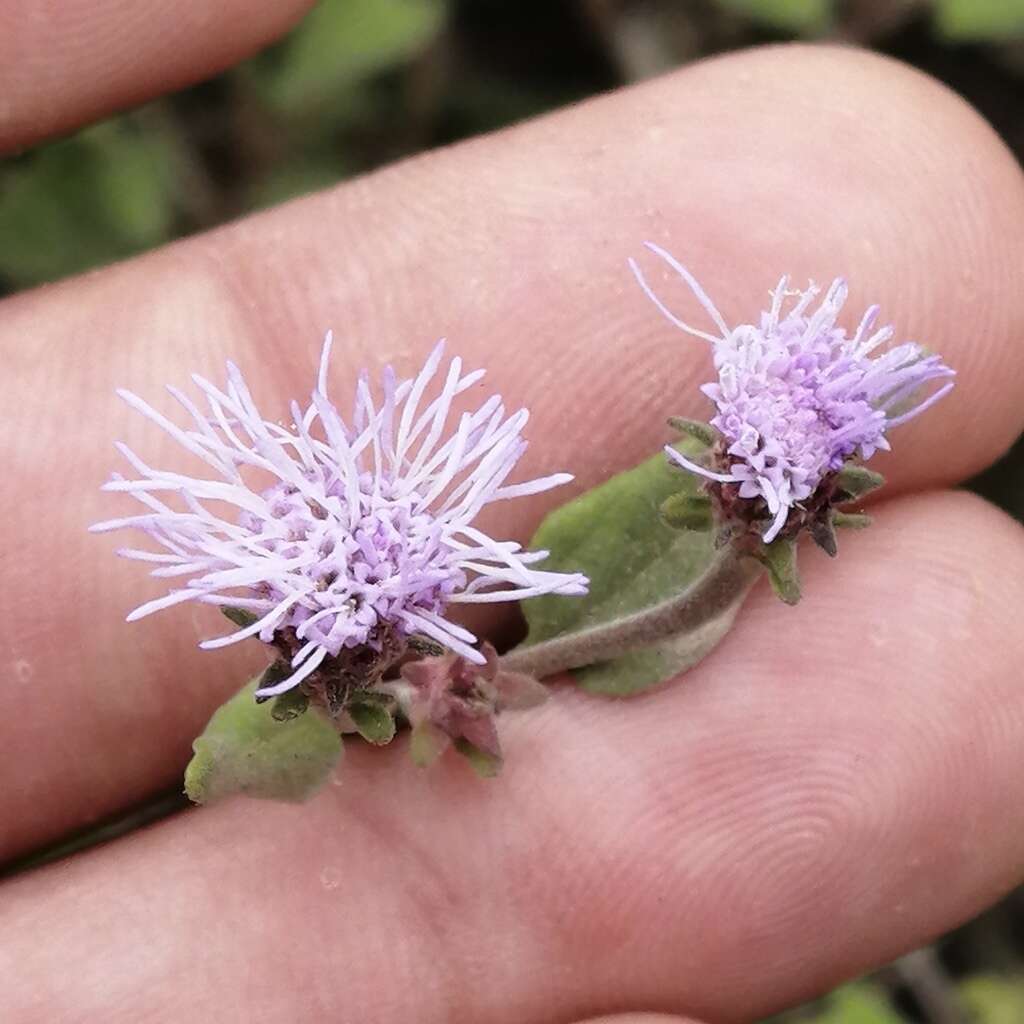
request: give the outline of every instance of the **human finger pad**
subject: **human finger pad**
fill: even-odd
[[[731,636],[700,668],[648,697],[613,703],[563,688],[545,708],[502,721],[508,763],[502,778],[483,783],[450,757],[427,773],[412,772],[402,758],[355,748],[338,781],[302,809],[240,802],[200,811],[7,888],[4,952],[19,967],[9,1001],[24,1013],[75,1007],[101,1017],[115,1007],[214,1018],[243,1000],[272,1021],[374,1005],[377,1021],[446,1021],[456,1012],[487,1024],[537,1019],[573,1019],[640,1006],[717,1021],[748,1020],[821,990],[955,924],[1013,885],[1024,868],[1024,814],[1017,799],[1024,703],[1013,669],[1024,653],[1024,640],[1012,629],[1024,590],[1022,529],[972,497],[947,495],[906,499],[888,506],[875,528],[849,541],[836,564],[806,562],[807,602],[793,610],[756,593]],[[272,970],[254,971],[272,934],[301,935],[303,941],[275,948]],[[64,964],[59,986],[40,983],[55,976],[52,957]]]
[[[607,979],[607,998],[626,990],[641,1005],[688,1012],[714,1020],[746,1020],[830,987],[959,923],[1018,883],[1024,870],[1024,814],[1017,809],[1024,708],[1018,669],[1024,650],[1016,619],[1024,594],[1024,530],[969,495],[947,495],[890,502],[880,510],[876,527],[843,541],[838,561],[806,556],[804,601],[795,610],[784,606],[764,587],[754,595],[725,643],[694,672],[646,698],[607,706],[569,692],[548,719],[515,722],[516,738],[529,731],[528,751],[563,743],[556,786],[531,803],[550,888],[531,904],[552,939],[554,960],[578,954],[595,979]],[[570,908],[576,916],[571,941],[559,920]]]

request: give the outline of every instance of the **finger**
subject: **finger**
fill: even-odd
[[[383,755],[354,746],[337,784],[303,808],[238,802],[193,812],[109,847],[11,883],[3,892],[0,938],[11,1021],[81,1019],[347,1019],[357,1007],[377,1024],[570,1020],[640,1007],[720,1022],[753,1020],[894,957],[967,918],[1014,885],[1024,872],[1024,812],[1019,797],[1024,695],[1018,681],[1024,638],[1015,626],[1024,591],[1024,530],[969,495],[904,498],[890,505],[874,533],[852,537],[839,564],[807,558],[808,601],[793,610],[759,592],[729,642],[679,682],[636,700],[608,703],[563,688],[546,707],[506,722],[507,769],[497,781],[476,780],[453,757],[422,773],[410,770],[399,748]]]
[[[127,3],[117,0],[62,0],[43,4],[36,0],[0,0],[0,152],[26,145],[203,78],[250,55],[284,32],[311,6],[314,0],[222,0],[213,4],[199,0],[186,0],[173,4],[144,0]]]
[[[957,390],[938,410],[901,431],[888,469],[895,488],[933,486],[969,473],[999,452],[1020,428],[1024,322],[1016,277],[1024,244],[1024,206],[1019,171],[987,127],[944,90],[893,63],[841,50],[783,49],[735,55],[497,136],[425,158],[111,270],[10,301],[0,309],[12,453],[4,534],[8,585],[0,594],[10,670],[32,693],[0,754],[0,770],[20,783],[0,796],[11,826],[2,839],[8,854],[173,782],[210,710],[234,688],[259,651],[201,654],[193,645],[217,626],[182,607],[129,627],[125,612],[159,592],[155,583],[110,557],[116,543],[85,534],[86,524],[126,509],[94,491],[115,462],[109,441],[122,437],[158,466],[177,459],[149,424],[105,394],[119,384],[156,401],[163,381],[184,384],[191,369],[219,377],[225,356],[241,362],[271,415],[284,414],[288,397],[309,393],[321,331],[332,325],[345,340],[333,375],[338,394],[361,365],[412,371],[442,330],[473,365],[487,365],[493,388],[534,410],[523,473],[572,469],[586,487],[660,448],[667,413],[706,413],[695,385],[711,373],[707,350],[666,325],[632,282],[623,260],[648,236],[663,241],[694,265],[728,317],[750,317],[781,269],[824,277],[845,270],[857,284],[857,302],[877,301],[962,371]],[[534,501],[508,502],[486,524],[522,540],[565,489]]]

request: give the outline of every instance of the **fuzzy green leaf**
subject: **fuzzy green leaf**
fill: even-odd
[[[762,546],[757,556],[768,571],[769,580],[776,595],[786,604],[794,605],[799,602],[801,594],[800,582],[797,567],[797,546],[795,540],[777,539],[771,543]]]
[[[396,729],[395,721],[391,712],[379,702],[368,701],[351,704],[347,710],[359,735],[367,742],[381,747],[391,742],[395,735]]]
[[[410,650],[427,657],[439,657],[444,655],[448,652],[445,647],[432,638],[419,634],[414,634],[408,637],[408,645]]]
[[[834,526],[838,528],[857,529],[863,529],[871,525],[872,519],[870,516],[862,513],[850,513],[834,511],[832,515],[832,521]]]
[[[308,713],[288,721],[274,720],[272,703],[257,704],[253,696],[260,677],[256,678],[215,712],[203,732],[193,743],[194,755],[185,772],[185,792],[194,803],[207,804],[238,794],[292,802],[303,802],[316,791],[335,767],[342,753],[341,739],[334,727],[320,713]]]
[[[674,529],[685,529],[699,531],[709,530],[713,523],[711,503],[707,496],[682,493],[672,495],[661,504],[659,511],[660,517],[665,524]]]
[[[841,493],[840,500],[855,500],[885,485],[885,478],[880,474],[858,464],[848,464],[837,474],[836,483]]]
[[[668,425],[685,437],[692,438],[706,448],[711,447],[720,439],[720,435],[716,428],[707,423],[679,417],[669,417]]]
[[[258,621],[258,616],[244,609],[224,606],[222,606],[221,611],[223,615],[240,628],[246,628]]]
[[[699,483],[693,476],[669,465],[662,453],[618,475],[547,516],[530,544],[551,551],[545,569],[586,572],[590,579],[589,593],[581,598],[544,597],[524,602],[523,608],[529,627],[527,645],[612,620],[652,605],[686,588],[709,565],[714,553],[711,534],[673,530],[660,519],[659,508],[674,494],[697,499]],[[579,684],[590,691],[610,696],[627,696],[657,684],[695,664],[715,646],[729,629],[740,601],[695,634],[674,638],[607,662],[573,671]],[[678,444],[679,449],[692,457],[704,447],[689,439]]]
[[[275,697],[271,709],[272,718],[280,722],[289,721],[305,713],[309,706],[309,698],[299,687],[295,687]]]
[[[838,552],[838,544],[835,531],[832,512],[829,512],[822,517],[813,519],[808,526],[808,530],[813,541],[830,557],[835,557]]]

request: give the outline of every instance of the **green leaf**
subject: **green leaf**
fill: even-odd
[[[1024,977],[1017,978],[988,976],[977,976],[967,980],[958,987],[961,997],[975,1024],[1019,1024],[1024,1018]]]
[[[447,653],[447,649],[441,644],[432,638],[419,634],[409,635],[408,642],[409,649],[424,656],[431,657],[438,657],[443,656]]]
[[[757,556],[768,571],[769,580],[776,595],[786,604],[795,605],[800,601],[801,591],[797,565],[797,545],[795,540],[785,539],[777,539],[771,543],[762,546]]]
[[[838,544],[834,527],[833,514],[828,510],[825,515],[811,520],[808,526],[808,530],[813,541],[831,557],[835,557],[838,552]]]
[[[834,526],[838,528],[857,529],[864,529],[871,525],[872,521],[871,516],[861,513],[851,513],[834,511],[832,515],[832,521]]]
[[[194,755],[185,772],[185,792],[194,803],[207,804],[238,794],[299,803],[311,796],[328,777],[342,754],[341,738],[331,723],[319,713],[309,713],[285,722],[274,720],[271,703],[256,704],[253,694],[262,676],[251,682],[215,712],[203,732],[193,743]]]
[[[679,417],[669,417],[668,425],[685,437],[691,437],[707,449],[717,443],[721,436],[716,428],[707,423]]]
[[[499,774],[502,766],[502,758],[481,749],[462,737],[453,740],[454,748],[467,760],[478,775],[483,778],[493,778]]]
[[[979,40],[999,40],[1024,36],[1024,0],[935,0],[935,25],[938,32],[947,39],[956,41]]]
[[[834,4],[832,0],[718,0],[720,7],[746,16],[777,30],[805,35],[815,35],[825,32],[831,24]]]
[[[275,697],[271,710],[272,717],[279,722],[289,721],[305,713],[309,706],[309,697],[298,687],[294,687]]]
[[[327,102],[360,81],[405,63],[425,48],[442,27],[446,12],[445,0],[322,0],[284,44],[277,67],[268,72],[269,99],[282,112],[296,111]]]
[[[244,609],[231,607],[222,606],[221,609],[223,615],[240,628],[246,628],[258,621],[258,616]]]
[[[840,500],[845,501],[858,499],[873,491],[878,489],[885,484],[885,479],[882,475],[871,470],[864,466],[856,464],[846,464],[837,476],[836,483],[838,488],[841,493]]]
[[[663,522],[671,528],[704,531],[709,530],[713,523],[710,499],[703,495],[681,494],[672,495],[661,504],[659,514]]]
[[[663,452],[634,468],[619,474],[547,516],[530,544],[552,552],[544,564],[545,569],[586,572],[590,579],[589,594],[578,598],[547,596],[524,602],[523,608],[529,627],[527,645],[615,619],[652,605],[686,588],[710,564],[715,550],[709,533],[673,530],[660,519],[659,508],[674,494],[698,498],[699,482],[692,475],[670,466]],[[644,690],[698,663],[728,632],[740,600],[696,634],[665,640],[658,645],[573,672],[580,685],[592,692],[612,696],[626,696]],[[693,456],[704,447],[689,439],[678,444],[679,450]]]
[[[352,703],[347,710],[360,736],[369,743],[380,746],[390,743],[395,736],[396,728],[394,718],[390,710],[380,703],[375,701]]]

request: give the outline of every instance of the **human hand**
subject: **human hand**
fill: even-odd
[[[759,587],[726,642],[685,679],[626,703],[605,702],[561,686],[543,709],[501,719],[508,761],[502,778],[483,782],[448,760],[420,774],[400,754],[351,749],[341,780],[302,808],[241,801],[197,811],[0,886],[0,971],[6,1020],[159,1020],[564,1022],[613,1011],[656,1010],[746,1021],[889,959],[976,913],[1024,876],[1024,815],[1020,799],[1022,528],[976,498],[943,490],[994,459],[1024,424],[1024,307],[1016,277],[1024,261],[1024,191],[1019,170],[988,128],[956,98],[901,66],[850,51],[788,48],[734,55],[373,176],[93,275],[7,300],[0,308],[6,375],[3,624],[8,679],[17,692],[0,729],[0,843],[9,858],[174,784],[205,718],[259,662],[259,651],[197,652],[215,619],[182,607],[129,627],[123,614],[160,588],[110,558],[117,541],[87,535],[86,525],[111,514],[111,499],[98,493],[120,436],[164,466],[179,456],[111,394],[121,384],[156,402],[158,387],[236,360],[270,401],[301,393],[327,326],[341,338],[334,378],[391,360],[410,371],[440,333],[512,401],[532,407],[530,470],[567,466],[584,489],[661,447],[667,414],[700,414],[707,355],[663,325],[624,266],[644,238],[666,241],[694,267],[729,319],[750,315],[779,274],[851,277],[854,306],[877,300],[901,331],[940,352],[959,372],[957,388],[936,413],[900,430],[894,454],[876,462],[890,482],[871,531],[845,535],[837,562],[807,553],[802,605],[787,609]],[[105,44],[64,60],[76,31],[48,23],[50,64],[32,46],[2,55],[0,90],[17,109],[0,127],[6,146],[236,57],[240,13],[201,32],[202,53],[154,59],[170,27],[209,6],[184,2],[113,31],[121,10],[76,3]],[[504,532],[525,538],[556,495],[499,506]],[[244,5],[253,45],[278,28],[280,4]]]

